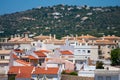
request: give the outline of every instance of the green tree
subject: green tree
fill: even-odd
[[[97,61],[96,64],[96,69],[104,69],[103,64],[103,62],[101,61]]]
[[[110,65],[117,66],[115,65],[120,65],[120,48],[116,49],[115,49],[111,51],[111,60],[112,64]]]

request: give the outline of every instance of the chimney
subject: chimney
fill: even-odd
[[[42,36],[42,34],[39,35]]]
[[[20,37],[19,33],[17,36]]]
[[[13,37],[15,36],[11,35],[11,39],[13,39]]]
[[[14,37],[16,38],[17,36],[15,33]]]
[[[5,38],[5,42],[7,43],[8,38]]]
[[[46,71],[48,68],[46,64],[45,69]]]
[[[105,37],[105,35],[102,36]]]
[[[54,39],[56,39],[56,35],[54,33]]]
[[[21,72],[19,67],[18,73],[20,74]]]
[[[22,34],[21,36],[23,39],[24,35],[24,34]]]
[[[34,67],[31,73],[33,73],[35,71],[35,67]]]
[[[51,41],[52,36],[51,38],[51,34],[49,34],[50,37],[49,37]]]
[[[84,34],[80,35],[83,36],[84,36]]]
[[[28,33],[25,33],[25,38],[28,38]]]
[[[69,37],[67,34],[67,39],[68,41]]]
[[[78,37],[78,36],[76,33],[76,41]]]

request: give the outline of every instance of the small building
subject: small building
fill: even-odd
[[[61,78],[61,73],[59,69],[59,68],[54,67],[56,68],[53,67],[49,68],[50,67],[40,67],[26,66],[11,66],[8,72],[8,80],[13,80],[11,79],[16,80],[60,80]]]
[[[97,80],[120,80],[120,70],[109,70],[105,69],[107,70],[103,69],[98,69],[100,70],[95,70],[95,75],[94,79]]]

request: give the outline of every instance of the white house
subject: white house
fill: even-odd
[[[85,62],[86,62],[86,61],[89,57],[91,60],[95,60],[95,62],[98,58],[98,46],[91,44],[90,44],[86,42],[84,42],[84,40],[81,42],[79,42],[75,40],[69,41],[71,40],[66,40],[66,44],[60,47],[62,48],[59,49],[64,50],[68,50],[72,51],[72,52],[74,56],[73,60],[72,58],[73,62],[81,64]]]

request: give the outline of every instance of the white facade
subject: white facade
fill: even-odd
[[[47,43],[45,44],[43,40],[43,42],[39,41],[35,42],[32,42],[31,44],[34,48],[35,46],[35,50],[51,50],[52,51],[56,49],[56,48],[60,48],[60,45],[55,45],[52,43]]]
[[[74,44],[72,41],[72,45],[69,41],[66,41],[66,45],[61,46],[61,50],[69,50],[73,52],[75,59],[80,59],[80,58],[84,60],[87,60],[85,59],[90,58],[92,60],[97,60],[98,58],[98,46],[94,45],[88,45],[86,42],[83,46],[82,43],[77,43],[79,42],[74,41]]]
[[[22,43],[18,45],[14,45],[14,49],[18,49],[16,48],[23,50],[30,50],[31,48],[31,44],[30,43],[26,44],[22,44]]]

